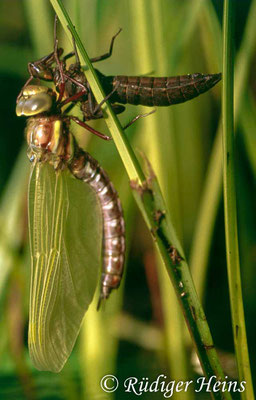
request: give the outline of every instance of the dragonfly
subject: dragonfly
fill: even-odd
[[[31,258],[30,308],[29,317],[29,350],[32,361],[38,370],[60,371],[69,357],[78,335],[83,317],[93,297],[96,288],[101,262],[102,266],[99,306],[101,301],[108,298],[112,290],[118,288],[122,277],[125,257],[125,227],[122,208],[118,195],[107,174],[92,156],[80,148],[73,135],[70,127],[72,120],[99,137],[106,140],[111,138],[88,125],[87,121],[104,117],[100,106],[108,99],[116,114],[123,112],[125,108],[123,104],[142,104],[150,106],[162,106],[180,103],[191,99],[213,87],[221,78],[221,74],[195,74],[169,78],[135,77],[118,76],[106,77],[98,71],[98,76],[107,95],[101,104],[97,104],[79,61],[75,46],[73,52],[63,56],[63,50],[59,47],[55,32],[54,52],[28,65],[30,76],[17,98],[16,114],[27,117],[26,137],[28,145],[28,156],[31,163],[31,171],[29,187],[29,227]],[[69,114],[76,103],[80,104],[83,120]],[[119,32],[112,39],[109,52],[90,61],[94,62],[100,61],[111,56],[115,38]],[[65,61],[75,55],[75,63],[67,67]],[[54,83],[54,89],[42,85],[41,80]],[[40,82],[36,85],[30,84],[36,77]],[[131,123],[144,115],[139,115],[133,119]]]
[[[121,75],[111,76],[106,76],[96,69],[95,70],[106,96],[100,104],[97,103],[80,63],[74,39],[73,40],[74,50],[63,56],[64,50],[58,47],[57,30],[57,17],[55,17],[54,30],[54,51],[48,55],[28,64],[29,77],[23,88],[23,89],[34,79],[53,82],[59,94],[59,104],[62,106],[69,104],[68,112],[79,102],[81,111],[83,116],[83,121],[75,121],[79,124],[92,132],[92,128],[89,128],[85,121],[103,118],[101,106],[108,99],[115,113],[119,114],[126,110],[124,104],[141,105],[152,107],[160,107],[173,105],[186,102],[206,92],[217,84],[221,79],[221,73],[211,74],[196,73],[178,76],[168,77],[128,76]],[[121,30],[121,28],[112,38],[108,52],[89,60],[94,63],[104,60],[112,56],[114,42]],[[152,111],[148,113],[138,115],[123,128],[126,129],[138,119],[152,113]],[[75,55],[75,62],[67,68],[66,61]],[[98,131],[94,130],[93,133],[103,136]],[[109,140],[110,138],[105,136],[104,139]]]
[[[84,314],[92,300],[97,283],[98,271],[102,259],[102,267],[100,301],[109,297],[111,291],[119,286],[123,271],[125,252],[125,228],[122,207],[117,193],[107,174],[93,157],[79,147],[70,129],[71,117],[62,112],[58,102],[58,96],[54,90],[38,85],[27,85],[18,100],[16,108],[16,115],[29,117],[27,121],[26,134],[28,146],[28,156],[32,166],[29,187],[29,225],[31,260],[30,306],[29,319],[29,346],[30,356],[37,369],[59,372],[69,357],[78,335]]]

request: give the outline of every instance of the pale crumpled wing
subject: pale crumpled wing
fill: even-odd
[[[32,169],[29,188],[29,215],[31,262],[30,311],[29,322],[29,346],[30,356],[36,369],[58,372],[62,369],[71,352],[79,332],[84,314],[92,300],[98,280],[101,263],[102,229],[102,221],[100,207],[95,195],[89,186],[71,176],[69,171],[55,172],[51,165],[38,163]]]

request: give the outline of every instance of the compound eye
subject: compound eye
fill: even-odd
[[[42,92],[32,95],[33,96],[27,98],[23,97],[21,97],[16,107],[16,112],[17,116],[21,116],[22,115],[27,116],[31,116],[36,115],[40,113],[46,112],[51,110],[52,104],[52,96],[46,93]]]

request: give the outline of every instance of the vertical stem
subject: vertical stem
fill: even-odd
[[[234,164],[234,137],[233,82],[234,75],[233,58],[233,8],[232,0],[225,0],[224,7],[223,52],[223,104],[222,108],[223,118],[223,174],[224,196],[225,218],[225,227],[228,276],[232,318],[233,332],[236,355],[239,377],[240,381],[246,381],[246,391],[241,394],[242,398],[250,400],[254,399],[247,343],[243,304],[241,283],[238,241],[236,205],[235,177]]]
[[[207,172],[205,185],[201,200],[201,204],[199,210],[191,252],[190,264],[193,275],[200,298],[202,298],[205,282],[206,271],[214,225],[220,200],[222,168],[221,141],[222,126],[219,124],[215,141]],[[234,118],[235,126],[238,122],[239,112],[248,79],[248,74],[256,43],[256,26],[255,22],[256,16],[256,0],[253,0],[250,9],[245,28],[245,32],[243,38],[236,60],[235,70],[234,101]],[[221,33],[219,25],[215,24],[215,29],[210,40],[214,42],[214,38],[218,38]],[[211,9],[208,9],[210,3],[206,2],[207,6],[205,20],[207,21],[212,14]]]

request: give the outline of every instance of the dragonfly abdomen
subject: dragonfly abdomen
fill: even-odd
[[[108,298],[111,291],[119,286],[123,272],[125,253],[125,227],[122,208],[118,195],[106,172],[99,166],[98,162],[87,153],[83,151],[79,150],[79,154],[74,158],[69,167],[73,175],[77,178],[82,180],[93,188],[101,205],[103,220],[103,265],[101,283],[101,298],[104,299]]]
[[[197,73],[193,74],[171,77],[150,77],[126,76],[104,77],[102,82],[108,93],[116,87],[116,90],[111,97],[111,102],[116,102],[124,104],[128,103],[134,105],[157,106],[168,106],[174,104],[181,103],[191,99],[205,92],[214,86],[221,78],[221,74],[204,74]]]

